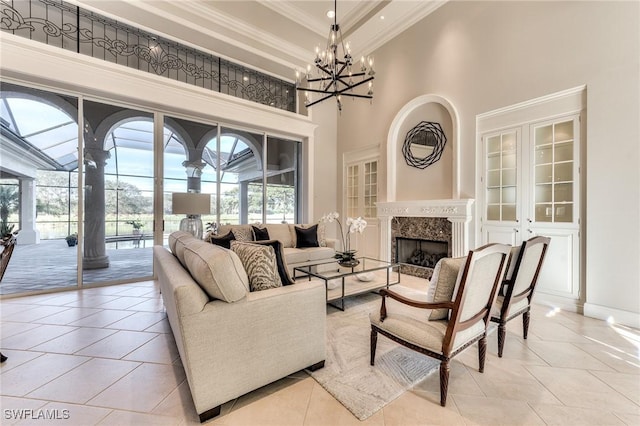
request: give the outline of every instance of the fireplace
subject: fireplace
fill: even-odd
[[[396,237],[396,262],[413,266],[428,268],[434,268],[436,264],[440,259],[448,256],[448,242],[436,241],[418,238],[414,238]]]
[[[458,257],[466,255],[469,249],[469,223],[472,217],[473,199],[458,199],[456,200],[429,200],[407,201],[381,202],[377,203],[377,214],[381,224],[381,251],[380,258],[391,261],[398,261],[401,265],[401,272],[429,279],[433,272],[434,260],[440,257]],[[409,244],[409,258],[415,254],[416,259],[430,257],[430,266],[414,265],[401,259],[406,255],[397,252],[404,249],[397,247],[400,239],[400,245]],[[420,240],[417,247],[416,240]]]

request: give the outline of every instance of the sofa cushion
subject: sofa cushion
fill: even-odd
[[[466,257],[459,258],[443,258],[438,261],[435,267],[429,286],[427,297],[427,302],[447,302],[452,300],[456,284],[461,274]],[[447,319],[449,314],[449,309],[432,309],[428,320],[436,320]]]
[[[176,243],[179,238],[184,237],[188,237],[188,236],[192,237],[194,236],[190,233],[185,231],[175,231],[170,234],[168,238],[168,243],[170,251],[175,255],[176,255]]]
[[[184,249],[186,267],[194,279],[210,297],[228,302],[234,302],[243,298],[249,289],[249,281],[241,260],[233,251],[199,240],[195,240],[187,245]]]
[[[261,240],[252,242],[255,244],[267,245],[273,247],[275,253],[276,259],[277,271],[283,286],[294,284],[294,282],[291,278],[288,272],[287,265],[281,241],[275,240]]]
[[[174,250],[172,250],[174,254],[179,260],[183,267],[186,267],[184,254],[184,250],[186,246],[190,243],[194,241],[199,241],[191,233],[184,231],[178,231],[172,234],[177,234],[173,239]],[[170,247],[172,246],[171,238],[169,242]]]
[[[286,263],[290,265],[311,261],[327,259],[332,259],[336,251],[328,247],[314,247],[312,248],[284,248]]]
[[[314,225],[307,228],[300,227],[296,226],[294,227],[296,235],[296,248],[315,247],[319,247],[317,231],[318,225]]]
[[[220,246],[227,249],[230,249],[231,240],[232,241],[236,240],[235,235],[232,231],[230,231],[224,235],[220,236],[218,236],[212,235],[209,240],[210,243],[216,245]]]
[[[253,233],[254,237],[254,241],[264,241],[271,240],[269,236],[269,231],[265,228],[261,228],[254,226],[252,226]]]
[[[275,252],[273,247],[246,242],[233,241],[231,244],[231,250],[237,254],[245,268],[249,281],[250,291],[259,291],[271,288],[281,287],[282,283],[278,274]]]
[[[294,242],[293,237],[295,235],[288,224],[266,224],[265,227],[268,231],[270,239],[274,239],[278,240],[283,243],[283,248],[294,247]]]

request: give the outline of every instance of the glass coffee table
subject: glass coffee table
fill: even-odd
[[[367,257],[358,257],[359,264],[352,267],[344,267],[339,265],[336,259],[319,261],[312,261],[293,269],[293,280],[306,277],[310,280],[314,277],[323,280],[325,284],[327,304],[344,311],[344,299],[347,297],[374,291],[400,283],[400,269],[398,263],[384,261]],[[392,281],[392,274],[396,275]],[[340,302],[339,306],[334,303]]]

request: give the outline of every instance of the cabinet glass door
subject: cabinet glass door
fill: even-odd
[[[575,182],[574,163],[574,119],[566,121],[561,121],[533,127],[534,149],[534,181],[535,185],[534,206],[535,221],[548,223],[573,222],[574,212],[574,186]]]
[[[486,220],[491,221],[517,221],[518,185],[517,179],[518,173],[517,160],[518,156],[517,147],[517,131],[510,131],[488,136],[485,141],[486,151]]]

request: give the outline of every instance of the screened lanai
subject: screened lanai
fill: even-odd
[[[204,223],[229,223],[294,222],[298,213],[298,166],[300,154],[299,143],[259,132],[198,122],[180,117],[162,116],[162,137],[154,138],[154,112],[86,100],[82,101],[83,119],[82,144],[78,145],[78,98],[2,83],[1,90],[0,203],[6,207],[2,219],[20,229],[15,249],[0,286],[0,295],[51,290],[86,285],[123,282],[149,278],[153,275],[151,248],[154,244],[165,244],[169,233],[177,229],[183,216],[171,213],[171,197],[174,192],[204,192],[212,195],[211,214],[201,216]],[[162,163],[162,176],[156,176],[158,163]],[[82,164],[78,163],[78,153],[82,153]],[[78,193],[79,183],[84,190]],[[69,246],[75,239],[78,245]]]

